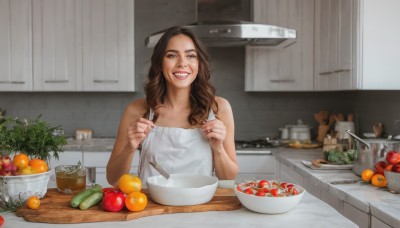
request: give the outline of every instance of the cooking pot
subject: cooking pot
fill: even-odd
[[[353,170],[357,175],[361,176],[362,171],[366,169],[374,169],[375,164],[379,161],[385,160],[386,155],[390,150],[400,151],[400,141],[396,141],[384,139],[362,139],[360,138],[349,130],[345,131],[354,138],[356,142],[355,146],[355,150],[356,150],[354,163]]]
[[[299,125],[295,125],[287,126],[289,130],[289,136],[290,140],[301,140],[299,141],[309,140],[311,139],[310,132],[310,128],[308,125],[298,124]]]

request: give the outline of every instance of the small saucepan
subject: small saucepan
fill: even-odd
[[[362,171],[366,169],[374,169],[375,164],[379,161],[385,160],[386,155],[390,150],[400,151],[400,141],[389,140],[385,139],[362,139],[349,130],[345,131],[354,138],[356,142],[355,146],[355,150],[356,150],[353,170],[357,175],[361,176]]]

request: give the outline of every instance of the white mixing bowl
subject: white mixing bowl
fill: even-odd
[[[218,179],[215,177],[203,175],[195,174],[171,174],[168,180],[160,175],[149,177],[146,181],[147,185],[150,195],[151,199],[157,203],[164,205],[177,206],[181,206],[194,205],[206,203],[210,201],[213,197],[215,193],[218,183]]]
[[[3,182],[0,186],[0,194],[3,199],[7,202],[11,200],[25,200],[31,196],[37,195],[39,198],[43,198],[47,192],[47,187],[50,177],[53,172],[54,171],[50,170],[43,173],[25,175],[9,176],[2,176]]]

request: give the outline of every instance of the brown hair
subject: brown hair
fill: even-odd
[[[210,110],[213,110],[216,115],[218,112],[218,106],[215,97],[215,89],[210,82],[210,78],[209,57],[205,50],[192,32],[187,29],[179,27],[172,27],[167,29],[156,45],[151,58],[151,66],[148,75],[148,81],[144,88],[146,96],[146,100],[148,107],[154,110],[154,115],[153,120],[155,123],[159,116],[157,109],[163,104],[166,94],[166,81],[162,72],[162,63],[169,40],[174,36],[182,34],[191,38],[195,45],[199,60],[199,66],[198,75],[191,85],[190,100],[191,113],[188,118],[188,122],[193,126],[201,123],[207,119]],[[149,112],[147,109],[145,116],[147,116]]]

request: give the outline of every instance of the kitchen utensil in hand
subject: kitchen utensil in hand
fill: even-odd
[[[170,175],[160,166],[156,163],[154,162],[149,161],[150,164],[163,176],[168,180],[170,177]]]

